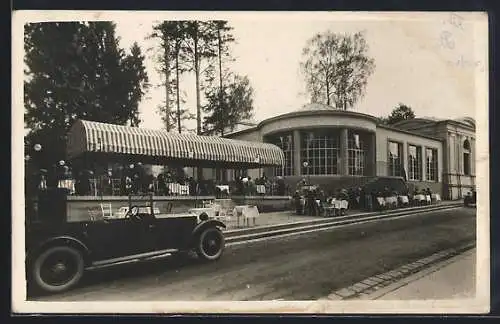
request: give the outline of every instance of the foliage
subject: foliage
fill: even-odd
[[[110,22],[47,22],[25,24],[25,63],[27,67],[24,88],[25,124],[30,131],[26,138],[26,146],[31,147],[36,143],[42,144],[43,150],[39,157],[41,164],[49,165],[64,157],[65,135],[75,119],[82,118],[90,120],[118,124],[130,124],[135,127],[140,123],[138,105],[148,87],[148,77],[143,63],[144,58],[138,45],[134,44],[129,55],[121,48],[115,35],[115,25]]]
[[[190,67],[190,70],[195,72],[196,100],[196,106],[197,134],[200,134],[202,125],[201,120],[202,107],[201,106],[201,92],[202,90],[201,77],[207,69],[212,68],[213,60],[216,56],[216,50],[215,43],[216,37],[213,31],[213,25],[207,21],[185,21],[184,24],[185,38],[181,45],[181,51],[183,56]]]
[[[216,20],[206,21],[188,20],[190,21],[164,21],[154,26],[154,31],[151,36],[161,40],[162,55],[157,60],[160,64],[162,72],[165,76],[166,99],[165,106],[160,112],[168,130],[175,127],[172,121],[171,109],[174,104],[172,97],[177,99],[177,116],[181,116],[181,120],[185,118],[190,119],[194,116],[185,109],[180,108],[183,101],[179,92],[180,86],[179,76],[192,71],[195,75],[196,99],[196,115],[197,133],[201,133],[202,121],[202,100],[207,98],[202,98],[202,93],[214,93],[214,82],[217,78],[216,58],[219,63],[219,89],[222,89],[222,79],[229,74],[229,70],[223,69],[221,64],[232,60],[229,49],[229,44],[235,41],[231,32],[232,28],[228,25],[227,21]],[[174,83],[170,82],[175,79]]]
[[[193,115],[185,108],[181,107],[185,102],[180,89],[180,77],[185,73],[191,70],[186,61],[186,57],[181,51],[181,45],[186,37],[186,25],[184,21],[164,21],[153,26],[153,32],[149,37],[160,39],[161,54],[157,55],[156,60],[160,66],[159,72],[163,73],[164,79],[162,86],[165,87],[165,97],[164,104],[158,107],[163,122],[167,131],[177,128],[180,133],[185,128],[181,122],[187,119],[193,119]],[[172,109],[176,105],[176,112]]]
[[[164,100],[160,105],[157,106],[157,111],[160,113],[161,119],[167,131],[176,130],[180,133],[184,131],[188,130],[183,122],[188,120],[192,120],[196,119],[196,114],[191,113],[189,109],[184,107],[186,101],[185,98],[185,93],[179,92],[179,96],[178,105],[176,110],[169,109],[168,110]],[[170,88],[171,93],[177,96],[177,81],[175,78],[170,81]],[[174,97],[170,97],[171,106],[177,101]],[[180,115],[180,123],[177,121]],[[179,131],[179,123],[181,128]]]
[[[247,76],[244,77],[233,75],[231,79],[226,81],[223,86],[222,91],[218,88],[208,89],[205,94],[208,102],[202,109],[208,114],[204,117],[203,129],[207,134],[223,136],[226,131],[232,131],[235,127],[237,123],[251,118],[253,114],[253,95],[254,91]]]
[[[382,123],[390,125],[394,124],[400,121],[411,119],[415,118],[415,115],[411,107],[408,106],[404,104],[400,103],[397,107],[394,108],[390,115],[386,118],[382,118]]]
[[[369,76],[373,73],[375,66],[374,60],[367,56],[368,46],[363,33],[359,32],[352,35],[336,34],[328,30],[309,39],[302,53],[303,59],[300,65],[306,80],[306,89],[311,97],[311,102],[321,103],[333,106],[338,109],[346,110],[353,107],[356,102],[363,96]]]

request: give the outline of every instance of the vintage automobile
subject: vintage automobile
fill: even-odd
[[[464,199],[464,206],[467,207],[476,207],[477,195],[475,190],[473,190],[467,194]]]
[[[26,265],[28,286],[45,293],[56,293],[68,290],[78,283],[87,269],[107,265],[111,265],[129,260],[144,259],[165,254],[182,254],[194,252],[200,260],[215,261],[222,256],[225,245],[225,240],[222,231],[226,224],[216,220],[208,219],[207,215],[196,215],[188,213],[178,214],[155,214],[155,208],[143,208],[149,206],[131,205],[123,218],[100,219],[81,221],[68,221],[66,215],[67,203],[66,192],[58,189],[51,189],[44,192],[39,192],[36,199],[32,199],[32,208],[27,211],[26,228]],[[151,197],[151,207],[153,202]]]

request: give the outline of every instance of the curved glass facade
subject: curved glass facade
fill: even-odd
[[[365,155],[366,153],[365,144],[360,134],[355,132],[349,131],[348,134],[348,175],[365,175]]]
[[[276,134],[267,137],[266,141],[279,147],[283,150],[285,162],[283,166],[274,168],[274,176],[288,176],[293,175],[294,165],[294,145],[293,132],[284,132],[282,133]]]
[[[362,176],[371,173],[367,163],[370,139],[375,135],[365,132],[361,132],[339,128],[321,128],[320,129],[288,131],[273,134],[265,137],[265,141],[276,145],[282,149],[284,153],[285,162],[283,166],[274,168],[273,176],[296,176],[347,175]]]
[[[300,133],[301,141],[300,161],[308,163],[307,167],[302,163],[301,170],[302,175],[333,175],[340,174],[339,160],[340,146],[340,132],[336,129],[326,129],[324,130],[316,130],[308,132],[304,131]]]

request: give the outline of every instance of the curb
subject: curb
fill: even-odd
[[[425,213],[439,210],[452,209],[459,207],[454,205],[447,205],[445,206],[440,206],[421,208],[417,210],[399,210],[388,213],[373,213],[349,215],[348,216],[336,217],[332,219],[318,220],[305,222],[276,225],[274,225],[270,231],[269,227],[263,228],[258,232],[256,227],[253,234],[252,232],[240,235],[235,235],[236,233],[232,235],[225,234],[227,244],[228,243],[237,243],[252,240],[254,240],[277,236],[296,234],[304,232],[316,231],[329,229],[335,227],[350,225],[362,222],[380,220],[413,215],[423,211]]]
[[[411,277],[421,274],[419,278],[435,271],[442,264],[476,247],[475,242],[470,242],[461,246],[437,252],[427,257],[418,260],[390,271],[367,278],[350,286],[332,292],[326,297],[319,300],[371,300],[376,299],[413,281]]]
[[[381,216],[406,212],[423,211],[446,208],[449,207],[456,207],[461,206],[464,204],[456,202],[458,203],[441,204],[421,206],[403,208],[390,210],[371,212],[365,212],[349,215],[330,217],[319,219],[299,221],[289,223],[268,225],[249,228],[234,229],[225,231],[225,236],[226,238],[254,233],[267,232],[291,227],[312,225],[316,224],[329,223],[336,221],[357,217]]]

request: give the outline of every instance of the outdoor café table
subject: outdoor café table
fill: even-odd
[[[441,198],[439,194],[432,194],[431,197],[432,201],[436,201],[437,202],[441,201]]]
[[[236,215],[237,221],[237,226],[239,226],[239,220],[242,215],[246,221],[246,224],[249,225],[249,219],[253,217],[253,222],[255,226],[256,222],[256,219],[259,215],[258,208],[255,206],[243,205],[239,205],[241,206],[235,206],[234,209],[233,214]]]
[[[189,186],[187,185],[182,185],[178,183],[167,183],[167,186],[170,193],[174,195],[189,195]]]
[[[425,195],[422,194],[418,194],[414,196],[414,200],[419,202],[420,203],[425,202],[426,200],[426,199]]]
[[[188,210],[188,212],[196,215],[199,217],[202,213],[206,213],[208,215],[209,219],[215,218],[215,208],[209,207],[204,207],[202,208],[192,208]]]
[[[327,209],[327,210],[328,215],[337,216],[337,210],[340,215],[341,205],[341,201],[339,200],[332,200],[331,205],[325,209]]]
[[[409,197],[407,196],[399,196],[399,198],[403,205],[404,204],[409,204]]]
[[[229,185],[216,185],[217,188],[222,192],[227,191],[225,192],[229,193]]]
[[[329,206],[325,206],[325,216],[329,217],[331,216],[335,216],[336,214],[335,206],[333,205]]]
[[[385,204],[388,206],[393,207],[397,207],[397,197],[395,196],[389,196],[391,197],[386,197],[385,200]]]

